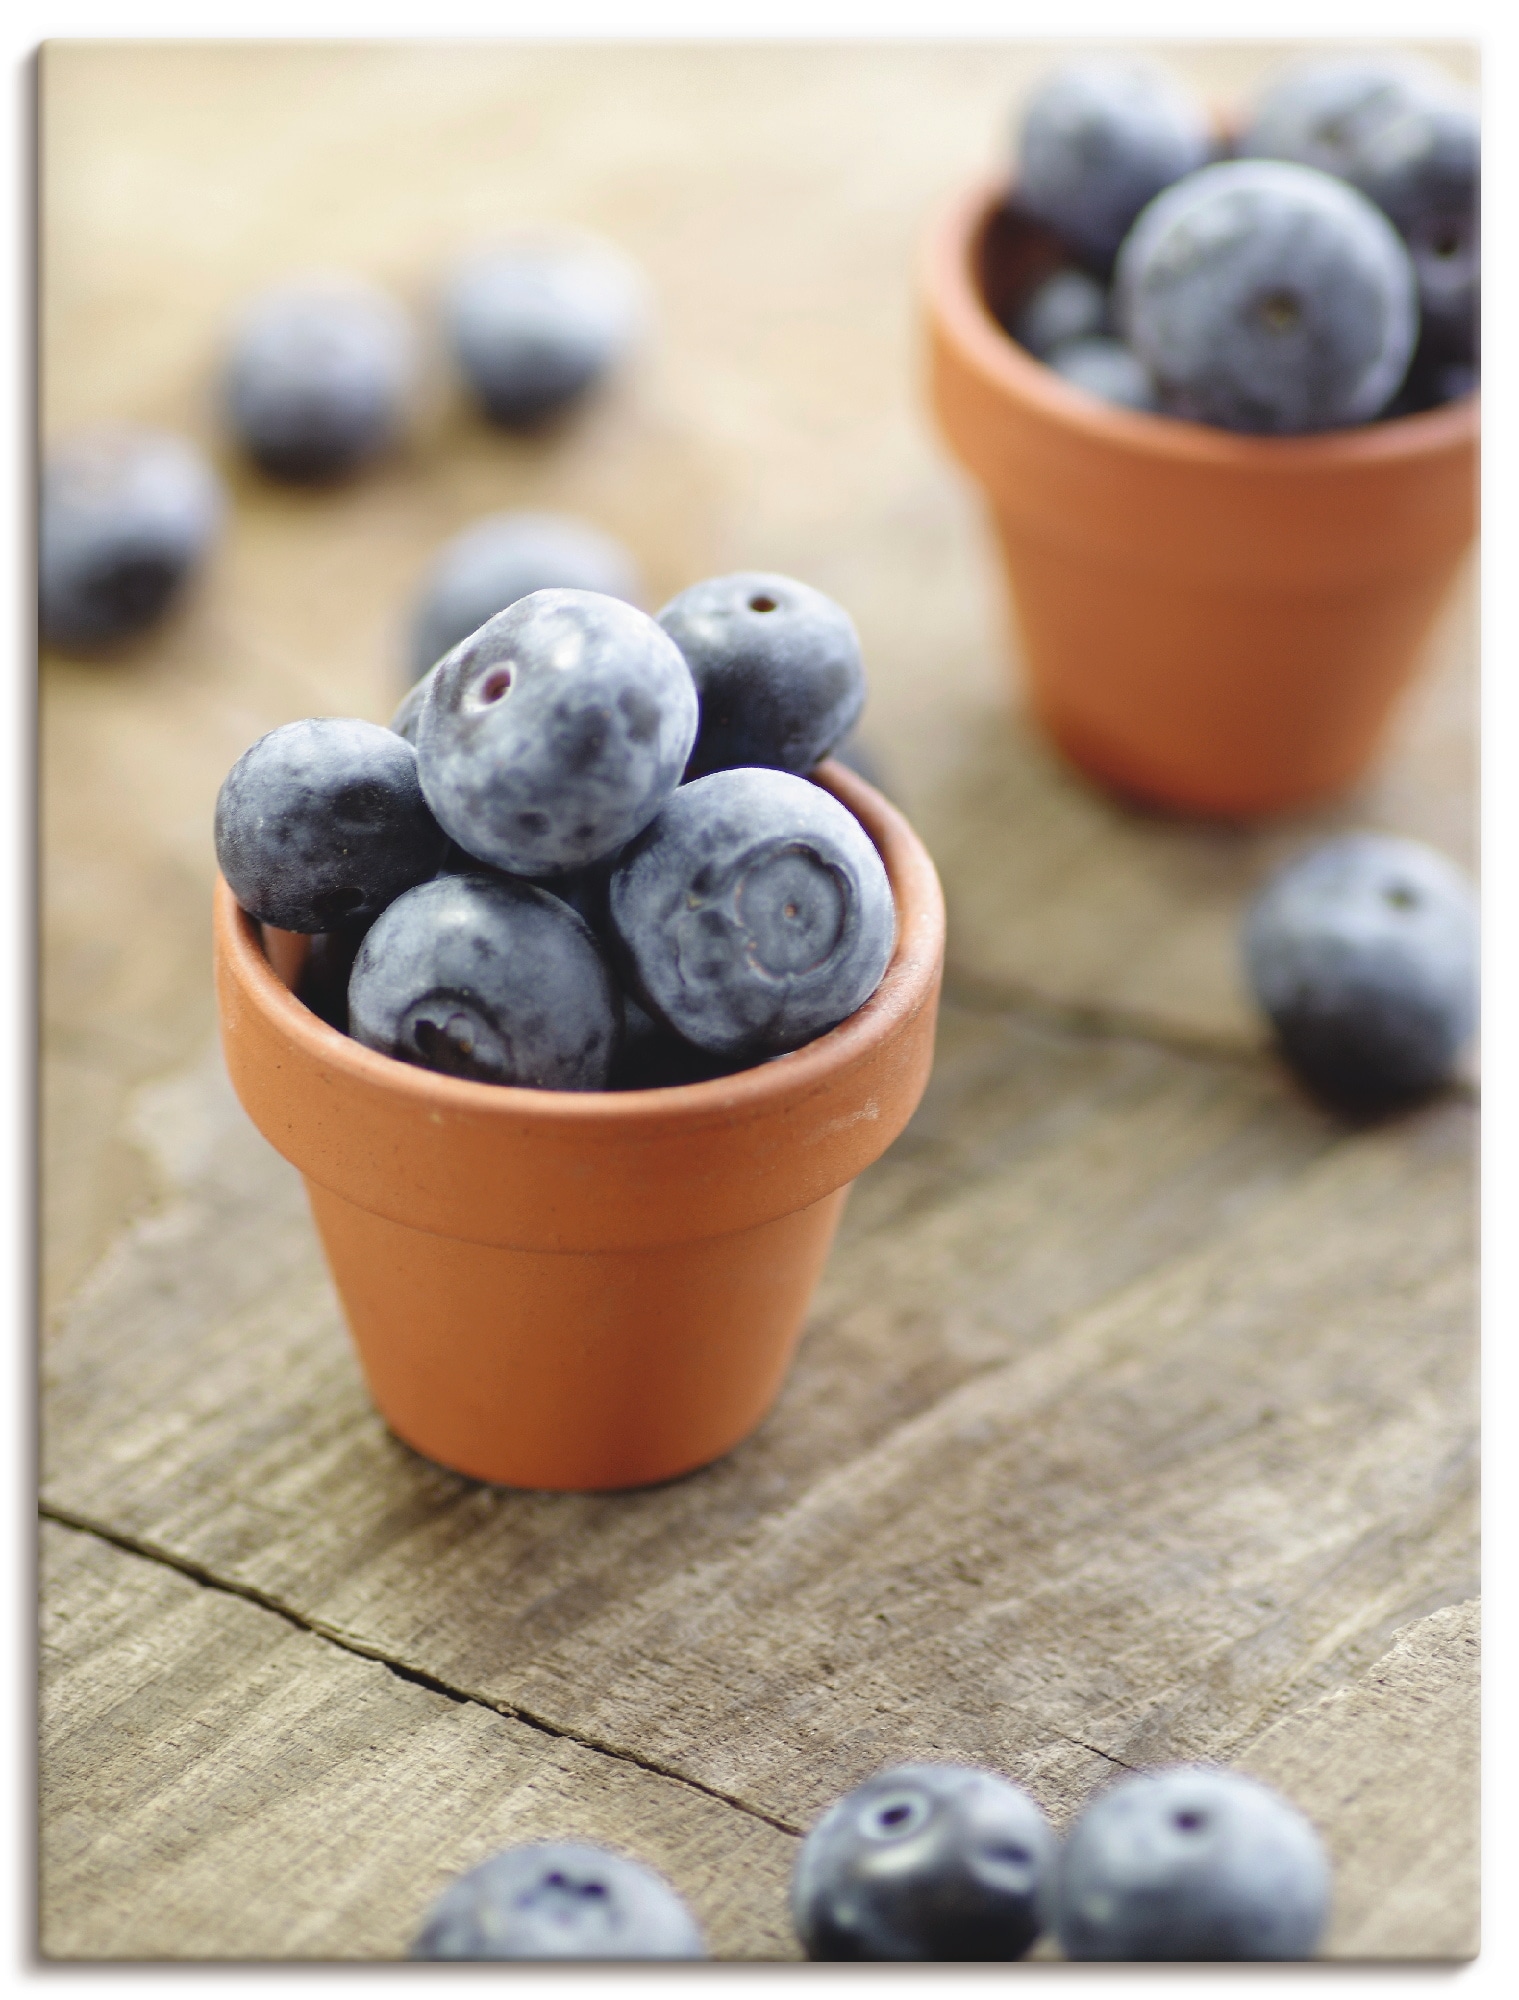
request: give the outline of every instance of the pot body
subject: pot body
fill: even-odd
[[[779,1391],[853,1178],[897,1136],[917,1104],[929,1074],[943,954],[943,906],[931,861],[902,817],[850,771],[825,766],[826,784],[857,814],[884,856],[898,908],[898,944],[881,987],[852,1019],[796,1053],[731,1077],[679,1088],[621,1093],[568,1093],[502,1088],[446,1077],[378,1055],[326,1025],[293,997],[304,942],[261,930],[218,882],[215,921],[218,1002],[228,1069],[240,1100],[266,1138],[303,1173],[319,1233],[373,1398],[392,1430],[423,1454],[459,1472],[513,1486],[591,1491],[662,1481],[717,1458],[758,1424]]]
[[[1080,393],[1016,345],[995,318],[1061,256],[1049,237],[1005,212],[1000,191],[981,189],[957,205],[931,237],[926,268],[932,403],[945,438],[985,491],[1003,554],[1035,713],[1069,759],[1103,784],[1147,802],[1213,816],[1250,817],[1302,806],[1349,788],[1374,757],[1397,699],[1415,671],[1433,621],[1476,532],[1478,419],[1476,397],[1416,416],[1306,437],[1259,438],[1117,409]]]

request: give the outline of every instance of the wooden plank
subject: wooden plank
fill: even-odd
[[[691,1905],[715,1958],[797,1958],[785,1905],[796,1837],[678,1782],[420,1686],[295,1628],[285,1618],[83,1534],[44,1523],[41,1724],[40,1945],[48,1960],[390,1959],[403,1956],[430,1903],[452,1876],[510,1843],[568,1837],[611,1846],[659,1869]]]

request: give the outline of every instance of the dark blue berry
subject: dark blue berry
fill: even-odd
[[[1067,65],[1046,78],[1030,97],[1024,112],[1017,152],[1016,200],[1020,208],[1055,232],[1079,256],[1101,271],[1108,268],[1136,215],[1158,192],[1210,160],[1214,140],[1203,109],[1163,72],[1144,63],[1093,61]]]
[[[537,878],[572,871],[607,856],[645,826],[678,784],[697,731],[697,699],[691,676],[677,647],[648,615],[619,600],[581,590],[539,590],[502,611],[440,662],[432,675],[415,736],[422,787],[440,822],[468,853],[510,873]]]
[[[242,907],[263,922],[296,932],[327,932],[376,914],[403,891],[435,874],[447,844],[422,795],[414,750],[398,735],[373,723],[347,718],[314,718],[287,724],[265,735],[240,757],[221,787],[215,811],[215,843],[219,867]]]
[[[656,615],[685,657],[700,700],[700,724],[687,775],[693,777],[740,766],[764,766],[799,773],[812,769],[854,727],[865,701],[865,681],[857,633],[846,611],[821,592],[782,575],[744,572],[704,580],[681,593]]]
[[[488,417],[505,427],[531,427],[555,416],[575,402],[625,357],[640,335],[646,315],[645,288],[637,269],[620,252],[595,238],[563,233],[532,233],[469,260],[456,273],[445,295],[444,314],[457,363]]]
[[[1070,341],[1054,349],[1047,359],[1053,370],[1065,380],[1089,394],[1114,405],[1140,411],[1155,411],[1160,406],[1152,373],[1132,350],[1116,340],[1093,337]]]
[[[1057,1929],[1067,1959],[1091,1961],[1249,1961],[1306,1959],[1313,1955],[1327,1917],[1330,1871],[1318,1834],[1303,1815],[1267,1787],[1228,1770],[1183,1766],[1136,1776],[1114,1785],[1086,1808],[1064,1844],[1057,1872]]]
[[[1308,432],[1360,423],[1380,413],[1401,384],[1414,350],[1418,324],[1415,278],[1405,247],[1384,215],[1358,191],[1314,169],[1277,161],[1238,160],[1207,167],[1164,192],[1140,217],[1119,256],[1115,289],[1118,319],[1126,340],[1152,371],[1168,412],[1237,431],[1279,434]]]
[[[326,482],[347,476],[387,451],[401,435],[414,376],[413,336],[404,312],[386,294],[356,279],[334,276],[315,278],[279,288],[254,301],[234,329],[221,387],[228,423],[242,446],[263,471],[291,482]]]
[[[427,698],[434,669],[429,671],[411,685],[398,705],[388,725],[389,729],[415,747],[422,709]]]
[[[582,1843],[544,1842],[510,1848],[455,1880],[434,1905],[408,1956],[416,1960],[624,1959],[692,1959],[705,1957],[700,1931],[682,1901],[663,1879],[646,1867],[617,1854]]]
[[[1364,833],[1336,839],[1287,866],[1266,885],[1249,910],[1242,935],[1248,985],[1273,1027],[1285,1058],[1311,1088],[1333,1102],[1373,1111],[1422,1094],[1446,1081],[1477,1020],[1478,916],[1475,896],[1466,878],[1446,859],[1414,840]]]
[[[488,1083],[558,1090],[601,1090],[608,1081],[618,1038],[616,993],[601,951],[584,921],[564,901],[526,882],[484,873],[438,876],[395,900],[365,935],[348,985],[349,1031],[356,1040],[387,1055],[445,1073]]]
[[[310,950],[297,987],[297,993],[303,1004],[328,1024],[344,1034],[348,1032],[347,990],[354,962],[369,927],[369,919],[362,920],[333,932],[315,934],[311,937]]]
[[[877,987],[889,961],[895,937],[895,910],[884,865],[858,821],[836,799],[805,779],[770,769],[725,770],[682,786],[616,866],[611,883],[611,916],[644,1005],[684,1039],[720,1055],[755,1058],[795,1049],[854,1013]]]
[[[834,1804],[806,1837],[794,1871],[791,1898],[794,1927],[813,1960],[987,1961],[1020,1959],[1045,1927],[1047,1886],[1056,1855],[1056,1840],[1038,1806],[1023,1791],[991,1773],[951,1765],[909,1764],[881,1773]]]
[[[40,626],[46,642],[81,652],[120,641],[151,626],[171,608],[215,540],[225,512],[221,485],[203,457],[187,441],[168,433],[112,425],[77,434],[50,450],[42,467],[38,530]]]
[[[1017,340],[1039,359],[1048,359],[1052,351],[1066,342],[1093,337],[1107,332],[1108,297],[1105,287],[1086,271],[1071,266],[1054,271],[1034,289],[1011,319],[1009,329]]]
[[[412,622],[411,665],[413,676],[423,675],[446,653],[519,598],[541,589],[560,587],[592,591],[636,603],[640,587],[637,567],[628,551],[611,536],[570,516],[522,511],[497,513],[477,522],[447,543],[436,557],[420,591]]]

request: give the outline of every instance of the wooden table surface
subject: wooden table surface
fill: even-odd
[[[795,1957],[784,1897],[800,1835],[833,1796],[908,1756],[981,1762],[1028,1786],[1060,1826],[1123,1769],[1184,1758],[1220,1759],[1279,1784],[1317,1820],[1336,1862],[1334,1957],[1456,1959],[1476,1950],[1476,1591],[1473,1082],[1380,1127],[1352,1130],[1303,1099],[1273,1061],[1239,988],[1233,938],[1242,901],[1267,869],[1332,825],[1401,828],[1473,863],[1473,607],[1463,586],[1375,780],[1335,813],[1251,831],[1131,815],[1063,770],[1009,704],[1007,620],[986,523],[923,416],[912,263],[934,207],[1003,154],[1015,107],[1053,46],[588,47],[49,44],[41,59],[44,429],[118,417],[179,427],[219,452],[235,511],[202,590],[172,625],[107,663],[45,657],[42,670],[44,1108],[41,1951],[57,1960],[394,1958],[447,1878],[514,1839],[604,1839],[658,1865],[692,1903],[718,1957]],[[661,1489],[604,1498],[501,1491],[440,1471],[393,1440],[368,1405],[295,1178],[230,1098],[215,1043],[208,942],[212,802],[225,769],[262,730],[308,713],[390,714],[409,598],[435,545],[479,513],[519,503],[571,509],[625,537],[644,566],[650,607],[698,577],[738,567],[791,571],[841,599],[861,627],[873,689],[863,735],[939,861],[950,907],[950,965],[936,1070],[919,1117],[856,1191],[789,1384],[759,1433],[717,1466]],[[659,339],[631,373],[550,442],[513,442],[473,418],[441,368],[405,454],[341,492],[292,494],[239,469],[217,437],[207,390],[225,317],[248,292],[295,269],[340,264],[393,285],[425,315],[449,260],[507,224],[545,217],[604,231],[644,263],[659,299]],[[1165,51],[1194,85],[1223,98],[1247,90],[1285,50],[1240,43]],[[1445,44],[1432,55],[1469,77],[1471,51]]]

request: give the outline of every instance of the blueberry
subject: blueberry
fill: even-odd
[[[688,662],[700,701],[700,726],[687,775],[693,777],[740,766],[764,766],[799,773],[812,769],[854,726],[864,705],[865,684],[858,637],[847,612],[824,594],[787,576],[743,571],[699,582],[672,600],[656,616]]]
[[[1012,317],[1008,329],[1024,347],[1039,359],[1047,359],[1053,350],[1067,341],[1089,338],[1107,332],[1108,297],[1105,288],[1090,274],[1072,266],[1055,270],[1037,286]]]
[[[675,1087],[713,1080],[751,1066],[747,1060],[720,1055],[695,1047],[645,1011],[635,998],[623,993],[623,1038],[609,1088],[620,1091]]]
[[[1314,169],[1276,161],[1238,160],[1207,167],[1167,190],[1140,217],[1119,256],[1115,294],[1124,336],[1156,377],[1164,406],[1174,414],[1246,433],[1301,433],[1360,423],[1378,414],[1397,391],[1413,354],[1418,322],[1414,275],[1406,250],[1385,216],[1358,191]]]
[[[422,789],[450,836],[478,859],[517,875],[548,876],[580,868],[607,855],[643,828],[678,784],[697,731],[697,696],[678,648],[646,613],[611,597],[569,589],[536,591],[491,619],[436,666],[422,710],[416,738]]]
[[[612,923],[631,964],[639,997],[667,1026],[695,1045],[719,1054],[754,1058],[795,1049],[854,1013],[877,987],[889,961],[895,937],[895,910],[885,867],[859,822],[834,797],[804,779],[770,769],[725,770],[682,786],[615,867],[611,887]]]
[[[359,951],[349,983],[349,1032],[364,1045],[400,1060],[479,1082],[556,1090],[601,1090],[608,1080],[619,1034],[616,995],[605,960],[588,927],[564,901],[523,881],[484,874],[439,876],[395,899],[370,929]]]
[[[1286,1059],[1310,1087],[1333,1102],[1375,1110],[1421,1094],[1445,1082],[1477,1019],[1478,913],[1472,886],[1450,862],[1417,841],[1365,833],[1335,839],[1287,866],[1268,882],[1247,913],[1243,933],[1244,969],[1254,997],[1270,1020]]]
[[[329,932],[312,935],[309,953],[297,989],[299,999],[322,1020],[342,1033],[348,1034],[347,988],[356,957],[371,920],[361,918],[357,923]]]
[[[1113,339],[1094,337],[1069,341],[1055,348],[1048,358],[1050,367],[1065,380],[1089,394],[1115,405],[1139,411],[1156,411],[1159,405],[1155,384],[1148,367],[1128,347]]]
[[[398,705],[388,725],[389,729],[415,747],[419,722],[435,670],[429,671],[411,685]]]
[[[1203,110],[1163,72],[1145,64],[1094,61],[1068,65],[1048,76],[1033,93],[1025,109],[1018,146],[1016,200],[1021,209],[1053,230],[1074,252],[1100,270],[1107,270],[1135,216],[1163,189],[1211,159],[1214,139]]]
[[[321,275],[270,291],[251,303],[234,330],[222,380],[223,402],[230,427],[245,450],[267,474],[293,483],[340,480],[382,454],[398,440],[405,418],[415,367],[412,331],[403,310],[384,293],[354,278]]]
[[[413,1960],[609,1959],[692,1959],[705,1957],[700,1931],[682,1901],[663,1879],[647,1867],[612,1852],[581,1843],[543,1842],[510,1848],[454,1880],[433,1907],[409,1954]]]
[[[1240,142],[1240,153],[1294,161],[1339,175],[1379,205],[1405,238],[1418,279],[1425,343],[1445,359],[1472,361],[1477,345],[1479,281],[1478,199],[1480,176],[1480,130],[1475,108],[1436,70],[1412,62],[1350,58],[1306,63],[1289,70],[1263,95]]]
[[[1056,1877],[1057,1931],[1067,1959],[1087,1961],[1250,1961],[1311,1958],[1327,1917],[1330,1869],[1316,1832],[1302,1814],[1267,1787],[1228,1770],[1181,1766],[1134,1776],[1116,1784],[1087,1806],[1063,1845]]]
[[[1056,1853],[1056,1841],[1038,1805],[1017,1787],[987,1772],[952,1765],[907,1764],[879,1774],[834,1804],[808,1834],[797,1860],[790,1893],[794,1926],[811,1960],[988,1961],[1022,1958],[1045,1926],[1044,1903]]]
[[[640,578],[632,558],[619,542],[590,525],[565,515],[525,512],[496,513],[477,522],[443,546],[423,584],[413,617],[410,664],[415,677],[426,673],[442,656],[515,601],[539,589],[560,587],[586,590],[637,602]]]
[[[221,787],[215,811],[215,846],[220,869],[242,907],[261,921],[295,932],[326,932],[375,914],[405,890],[433,875],[443,856],[446,840],[423,799],[414,750],[395,733],[367,721],[344,718],[317,718],[289,723],[266,734],[239,758]]]
[[[555,416],[584,394],[626,355],[641,333],[646,316],[645,287],[636,267],[615,248],[592,237],[535,231],[469,260],[455,274],[445,294],[444,312],[453,351],[464,376],[491,420],[509,428],[530,427]]]
[[[40,622],[44,639],[67,649],[87,650],[121,640],[148,628],[170,608],[214,542],[224,517],[222,486],[202,456],[183,438],[156,431],[112,425],[77,434],[49,452],[42,469],[38,527]]]

